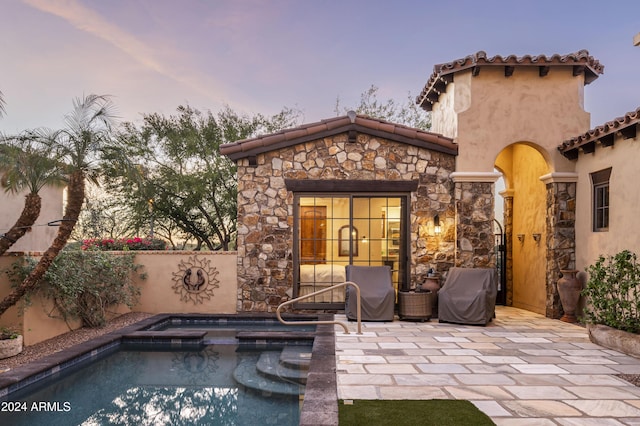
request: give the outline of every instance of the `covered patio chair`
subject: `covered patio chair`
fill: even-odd
[[[362,266],[348,265],[346,268],[346,280],[355,282],[360,288],[361,296],[361,319],[364,321],[393,321],[394,317],[395,299],[395,291],[392,283],[391,274],[391,268],[388,266]],[[357,316],[356,288],[350,286],[346,288],[345,313],[349,320],[356,320]]]
[[[438,293],[438,318],[440,322],[446,322],[476,325],[485,325],[490,322],[495,315],[495,303],[497,292],[497,272],[495,268],[462,268],[454,267],[449,269],[445,283]]]

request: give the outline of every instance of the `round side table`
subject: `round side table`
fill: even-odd
[[[432,291],[398,291],[399,313],[399,318],[402,320],[412,320],[427,321],[431,318],[432,310]]]

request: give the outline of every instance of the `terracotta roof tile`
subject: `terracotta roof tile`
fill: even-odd
[[[410,138],[417,138],[417,129],[415,129],[404,127],[396,127],[395,132],[396,133],[403,136]]]
[[[582,134],[565,141],[558,147],[559,151],[569,158],[577,158],[579,148],[592,144],[598,141],[602,144],[609,145],[613,142],[613,138],[618,131],[625,137],[636,134],[636,127],[640,122],[640,107],[634,111],[628,112],[623,116],[607,122],[588,131]]]
[[[285,140],[291,140],[295,139],[300,138],[307,135],[307,130],[305,129],[291,129],[293,130],[287,132],[283,132],[283,137],[284,135]]]
[[[249,151],[255,148],[261,147],[263,143],[262,141],[252,140],[254,141],[249,140],[246,144],[241,145],[239,148],[243,151]]]
[[[471,69],[476,73],[484,66],[501,66],[508,67],[535,66],[540,67],[540,76],[546,75],[549,67],[565,66],[573,66],[575,76],[584,72],[586,85],[592,82],[604,71],[604,66],[591,56],[587,50],[580,51],[564,55],[554,54],[548,57],[544,55],[531,56],[527,55],[519,57],[515,55],[509,55],[505,57],[498,55],[490,57],[483,51],[447,63],[435,65],[434,70],[421,93],[416,99],[417,104],[429,112],[433,104],[446,89],[447,84],[453,81],[453,75],[460,71]]]
[[[348,117],[344,116],[334,120],[328,120],[324,123],[326,123],[326,128],[327,130],[331,130],[342,126],[347,125],[351,122],[350,121]]]
[[[325,130],[329,130],[327,124],[328,123],[321,123],[317,124],[313,124],[309,127],[305,130],[307,130],[307,134],[312,134],[320,132]]]
[[[396,127],[394,124],[385,122],[379,122],[377,128],[379,130],[385,132],[393,133],[395,131],[395,127]]]
[[[262,142],[261,145],[270,145],[282,141],[282,134],[271,134],[273,135],[268,135],[263,138],[261,142]]]
[[[458,148],[452,139],[438,134],[361,115],[346,115],[303,125],[271,134],[225,144],[220,147],[220,152],[235,161],[239,159],[297,144],[352,130],[363,133],[368,133],[373,135],[446,153],[457,156]]]

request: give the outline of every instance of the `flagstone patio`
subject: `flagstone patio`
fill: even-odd
[[[463,399],[471,401],[498,425],[640,425],[640,388],[620,378],[617,374],[640,374],[640,359],[590,343],[585,327],[554,320],[521,309],[499,306],[496,310],[496,318],[486,327],[438,323],[436,318],[424,323],[400,321],[383,323],[363,322],[363,335],[356,335],[356,322],[349,322],[350,334],[345,334],[340,326],[335,328],[338,398],[343,399]],[[337,315],[335,319],[347,321],[343,315]]]

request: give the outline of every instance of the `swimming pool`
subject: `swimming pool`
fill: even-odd
[[[173,330],[203,331],[203,323],[196,324],[182,318],[177,325],[164,321],[123,336],[119,342],[61,372],[54,372],[46,378],[0,398],[0,423],[13,425],[126,424],[146,425],[167,424],[200,424],[243,425],[263,424],[298,425],[307,372],[300,365],[309,365],[312,351],[311,339],[279,339],[282,327],[274,324],[230,323],[224,319],[205,332],[201,345],[157,341],[157,337]],[[273,332],[276,340],[266,338]],[[151,340],[148,336],[156,336],[156,343]]]

